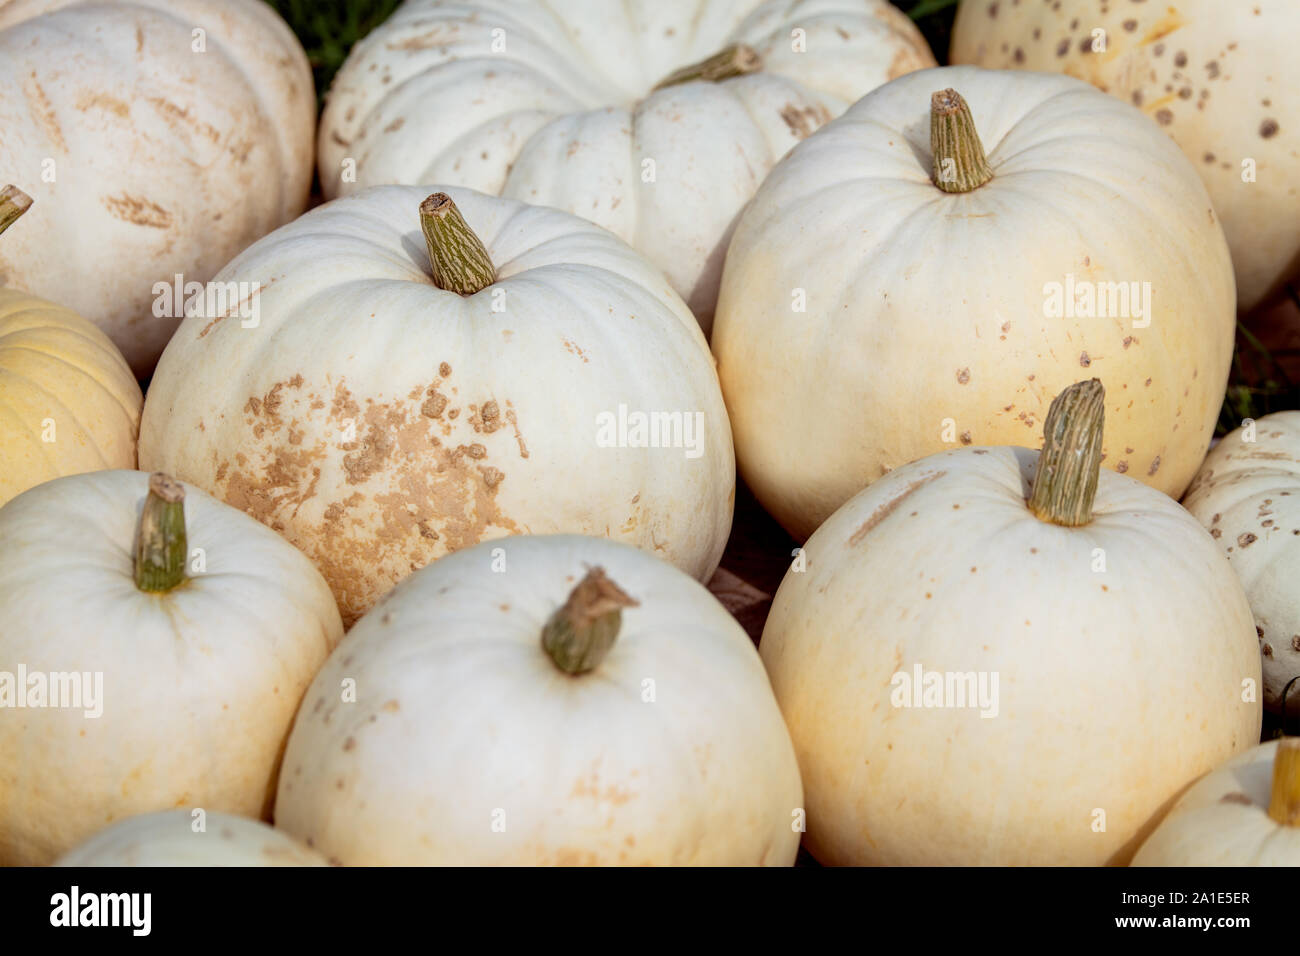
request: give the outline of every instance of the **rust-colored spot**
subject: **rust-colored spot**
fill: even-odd
[[[164,229],[172,225],[173,219],[169,211],[149,200],[131,196],[124,193],[116,197],[106,196],[101,198],[101,202],[111,215],[120,220],[142,226]]]

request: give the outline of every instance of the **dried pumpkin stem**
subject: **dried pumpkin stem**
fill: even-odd
[[[136,547],[134,575],[137,587],[143,591],[157,593],[169,591],[184,581],[187,555],[187,540],[184,510],[184,489],[180,482],[162,473],[154,473],[149,477],[148,492],[140,516]]]
[[[14,185],[6,185],[0,191],[0,235],[28,210],[33,202],[32,198]]]
[[[541,645],[558,668],[569,675],[579,675],[597,668],[615,643],[621,624],[622,608],[637,606],[638,602],[630,597],[607,577],[601,567],[591,569],[573,590],[563,606],[556,610],[543,628]]]
[[[967,103],[959,93],[950,88],[931,95],[931,145],[933,161],[932,180],[942,190],[952,193],[964,193],[973,191],[994,178]]]
[[[1069,386],[1052,401],[1044,423],[1044,443],[1039,459],[1028,506],[1038,519],[1065,526],[1080,526],[1089,523],[1099,478],[1104,424],[1104,387],[1096,378]]]
[[[466,222],[453,200],[445,193],[440,192],[429,196],[420,204],[420,217],[432,268],[434,282],[441,289],[465,296],[472,295],[491,285],[496,279],[495,268],[483,243]]]
[[[1282,826],[1300,827],[1300,737],[1288,737],[1280,739],[1275,755],[1270,804],[1268,812],[1270,818]]]
[[[657,91],[667,87],[693,82],[716,82],[756,72],[762,69],[762,57],[750,46],[744,43],[729,45],[719,52],[699,62],[680,68],[658,83],[653,89]]]

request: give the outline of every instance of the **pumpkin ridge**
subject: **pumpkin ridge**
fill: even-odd
[[[92,369],[81,366],[68,359],[43,349],[24,345],[3,345],[0,337],[0,354],[6,351],[25,351],[40,355],[70,369],[81,379],[91,383],[116,404],[127,422],[133,422],[136,418],[123,400],[121,394],[95,375]],[[43,389],[48,394],[48,390]]]
[[[52,393],[40,383],[8,368],[0,367],[0,376],[4,376],[24,382],[37,394],[47,397],[51,406],[56,406],[64,412],[80,434],[89,438],[94,435],[94,431],[86,427],[72,410],[68,408],[60,398]],[[89,440],[83,444],[92,448],[95,456],[99,463],[99,468],[93,470],[103,470],[111,467],[97,441]],[[43,456],[46,447],[55,444],[45,442],[25,427],[32,434],[37,444],[41,446]],[[51,469],[57,475],[59,471],[56,461],[46,455],[46,460],[51,462]]]

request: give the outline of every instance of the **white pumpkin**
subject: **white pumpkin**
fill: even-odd
[[[648,554],[613,541],[575,536],[511,537],[459,552],[412,575],[349,632],[310,688],[289,740],[275,811],[276,825],[345,865],[604,865],[611,864],[790,865],[797,854],[803,798],[794,754],[757,653],[741,627],[701,585]]]
[[[1103,396],[1094,379],[1066,390],[1048,415],[1049,443],[1041,454],[1014,446],[944,451],[896,470],[850,500],[813,534],[775,596],[759,648],[798,754],[808,812],[807,848],[823,863],[901,865],[1088,865],[1125,862],[1168,804],[1191,780],[1258,742],[1262,718],[1257,692],[1260,672],[1249,607],[1239,582],[1201,525],[1165,495],[1126,477],[1099,470]]]
[[[1186,792],[1135,855],[1132,866],[1300,866],[1300,738],[1289,738],[1267,742],[1237,757],[1202,778]]]
[[[54,865],[62,867],[258,867],[327,866],[325,858],[262,822],[219,812],[204,812],[203,818],[196,818],[189,808],[133,816],[104,829],[58,859]]]
[[[730,526],[735,484],[730,429],[709,350],[695,320],[661,274],[608,232],[566,213],[460,190],[443,206],[460,225],[445,241],[462,259],[442,262],[437,286],[432,265],[443,240],[420,235],[435,220],[420,212],[429,187],[380,187],[317,209],[258,243],[222,271],[217,280],[260,283],[258,319],[188,317],[166,351],[146,397],[140,452],[141,465],[196,483],[282,532],[320,566],[349,624],[411,570],[481,539],[516,533],[570,532],[609,535],[652,551],[705,581],[719,564]],[[476,231],[478,275],[458,275]]]
[[[1280,711],[1283,691],[1288,682],[1300,676],[1300,411],[1286,411],[1264,416],[1224,437],[1210,452],[1187,493],[1184,504],[1219,543],[1244,586],[1254,615],[1262,658],[1265,706]],[[1292,701],[1300,701],[1300,687],[1296,687]]]
[[[93,321],[113,339],[139,377],[148,375],[183,312],[161,296],[156,283],[205,282],[249,243],[303,211],[311,184],[315,98],[307,60],[296,38],[267,4],[258,0],[131,0],[112,4],[81,0],[11,0],[0,7],[0,182],[19,182],[36,200],[20,243],[0,244],[0,283],[56,301]]]
[[[1204,188],[1175,145],[1137,111],[1072,78],[956,67],[911,73],[875,91],[796,148],[770,175],[742,217],[728,253],[713,340],[742,474],[762,504],[796,537],[804,538],[858,490],[900,465],[956,445],[1035,444],[1049,400],[1086,370],[1104,381],[1111,400],[1104,464],[1177,497],[1187,487],[1209,444],[1224,394],[1235,330],[1233,279],[1227,248]]]
[[[964,0],[953,29],[950,61],[992,68],[1061,72],[1084,79],[1147,113],[1182,148],[1205,183],[1232,250],[1240,307],[1248,310],[1282,291],[1285,280],[1295,276],[1300,249],[1300,193],[1293,186],[1300,177],[1300,103],[1291,100],[1300,83],[1300,58],[1295,57],[1292,38],[1300,27],[1300,6],[1292,0],[1155,0],[1149,3],[1117,2],[1099,5],[1093,0],[1011,3]]]
[[[134,471],[101,471],[45,482],[0,507],[0,764],[0,865],[47,864],[106,825],[124,817],[187,805],[253,817],[269,814],[284,741],[304,690],[343,632],[327,586],[303,555],[254,520],[187,485]]]
[[[533,0],[409,0],[388,21],[356,45],[334,82],[319,130],[320,177],[327,198],[379,184],[446,182],[571,211],[613,231],[664,271],[708,332],[731,224],[770,168],[789,148],[861,95],[889,79],[935,62],[911,20],[885,0],[825,0],[808,7],[782,0],[568,0],[561,4]]]

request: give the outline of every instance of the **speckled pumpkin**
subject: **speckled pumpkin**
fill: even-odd
[[[444,182],[571,211],[613,231],[662,269],[708,331],[733,220],[775,162],[792,146],[868,90],[907,71],[935,65],[924,39],[906,16],[886,0],[621,0],[455,0],[408,0],[388,21],[356,45],[334,82],[319,130],[320,178],[328,198],[378,184]]]
[[[1034,443],[1050,398],[1086,370],[1106,383],[1110,403],[1104,465],[1178,497],[1205,455],[1219,413],[1232,353],[1235,318],[1231,261],[1204,188],[1180,151],[1137,111],[1070,77],[952,67],[911,73],[870,94],[799,146],[771,173],[742,217],[727,257],[713,340],[742,474],[762,504],[796,537],[804,538],[854,493],[892,469],[950,446]]]
[[[1209,454],[1182,502],[1219,543],[1244,586],[1253,610],[1262,658],[1265,705],[1279,711],[1285,684],[1300,675],[1300,411],[1284,411],[1263,417],[1225,436]],[[1292,707],[1300,703],[1300,684],[1292,688]]]
[[[0,813],[0,865],[46,865],[108,824],[135,815],[190,805],[252,817],[269,815],[284,742],[304,690],[342,634],[342,624],[325,582],[301,553],[248,516],[174,480],[133,471],[100,471],[43,482],[0,507]]]
[[[61,857],[54,865],[64,867],[263,867],[324,866],[329,865],[323,857],[284,834],[262,822],[214,811],[197,818],[188,808],[131,817],[104,829]]]
[[[899,468],[852,499],[815,532],[776,594],[759,647],[799,757],[808,812],[807,848],[823,863],[898,865],[1089,865],[1126,862],[1182,787],[1260,739],[1259,662],[1247,598],[1223,556],[1197,522],[1168,497],[1128,477],[1099,469],[1102,397],[1096,380],[1069,388],[1049,411],[1043,452],[1011,447],[955,449]]]
[[[458,552],[410,576],[351,630],[313,682],[290,735],[275,808],[276,825],[344,865],[789,865],[795,861],[803,816],[799,774],[791,744],[754,645],[734,618],[698,582],[642,551],[607,539],[560,535],[506,538]]]
[[[137,436],[143,399],[139,386],[119,351],[96,326],[69,310],[21,292],[0,288],[0,505],[26,489],[54,478],[98,469],[135,468]],[[0,191],[0,233],[5,231],[29,205],[29,198],[8,186]],[[25,241],[16,227],[6,243]]]
[[[426,215],[429,187],[389,186],[334,201],[260,241],[222,271],[217,280],[259,283],[259,319],[188,317],[168,347],[148,391],[141,432],[141,465],[194,482],[281,532],[313,559],[327,578],[349,625],[409,572],[454,550],[506,534],[565,532],[605,535],[639,545],[706,581],[718,564],[729,533],[736,480],[729,425],[708,347],[695,320],[663,276],[611,233],[567,213],[458,189]],[[429,238],[444,212],[459,224],[457,235]],[[635,416],[661,416],[657,440],[648,427],[635,431]]]
[[[1252,308],[1276,293],[1294,273],[1300,249],[1300,121],[1300,60],[1294,52],[1294,38],[1300,27],[1300,6],[1292,0],[1059,0],[1055,3],[963,0],[953,31],[950,62],[993,68],[1061,72],[1084,79],[1141,109],[1179,144],[1203,179],[1227,236],[1236,270],[1238,300],[1243,309]]]
[[[0,243],[0,283],[62,303],[101,327],[118,346],[137,375],[147,378],[182,313],[160,301],[155,283],[204,282],[247,244],[303,211],[311,185],[315,100],[311,74],[301,45],[269,5],[259,0],[126,0],[107,4],[88,0],[6,0],[0,6],[0,182],[18,182],[36,199],[22,243]]]
[[[1256,866],[1300,867],[1300,739],[1292,737],[1265,743],[1237,757],[1205,776],[1187,791],[1135,855],[1132,865],[1169,867]]]

